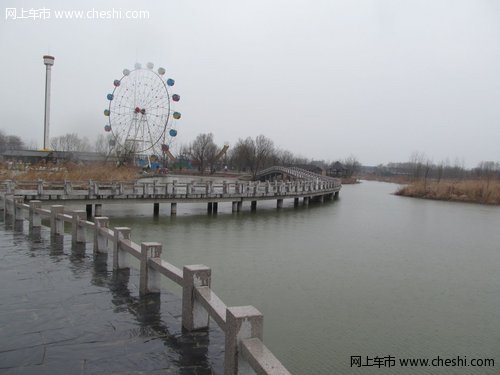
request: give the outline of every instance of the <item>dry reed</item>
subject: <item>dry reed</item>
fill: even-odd
[[[113,164],[104,164],[100,163],[80,165],[73,163],[66,163],[57,165],[34,165],[24,170],[15,170],[9,169],[4,165],[0,167],[0,180],[29,181],[36,181],[40,179],[46,181],[84,181],[89,180],[106,182],[115,181],[130,181],[137,180],[139,176],[139,169],[135,167],[122,166],[118,167]]]
[[[494,180],[465,180],[461,181],[442,181],[438,182],[434,181],[418,181],[402,187],[396,193],[396,195],[429,199],[466,202],[497,205],[500,205],[500,181]]]

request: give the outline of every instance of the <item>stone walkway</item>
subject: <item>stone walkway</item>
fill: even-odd
[[[208,332],[183,334],[181,327],[181,298],[167,292],[142,298],[138,297],[138,274],[133,270],[112,272],[106,255],[94,258],[92,254],[92,244],[72,248],[70,236],[51,241],[49,232],[43,229],[39,235],[29,237],[25,223],[24,232],[8,223],[0,222],[0,374],[211,374],[223,372],[224,336],[214,323]]]

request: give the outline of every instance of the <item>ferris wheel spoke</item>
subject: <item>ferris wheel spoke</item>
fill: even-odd
[[[146,115],[144,120],[146,128],[147,128],[149,140],[150,140],[150,144],[152,144],[153,146],[154,143],[151,133],[147,119]]]

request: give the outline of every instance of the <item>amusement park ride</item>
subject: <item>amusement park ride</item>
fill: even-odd
[[[153,63],[148,63],[145,69],[137,62],[133,70],[124,69],[122,78],[113,81],[114,89],[107,96],[109,107],[104,110],[104,115],[108,117],[108,124],[105,125],[104,130],[112,135],[109,141],[110,148],[120,162],[131,161],[140,166],[154,169],[166,166],[168,160],[175,161],[175,157],[170,150],[176,135],[175,122],[181,118],[181,113],[175,110],[175,103],[180,101],[180,95],[170,93],[175,83],[173,78],[164,78],[166,70],[160,66],[155,72]]]

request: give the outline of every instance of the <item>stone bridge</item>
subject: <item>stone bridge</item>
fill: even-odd
[[[298,168],[277,166],[261,171],[258,175],[258,181],[224,181],[216,182],[210,181],[198,182],[194,180],[189,182],[179,182],[174,179],[170,182],[162,182],[156,179],[152,181],[118,182],[75,181],[51,182],[40,180],[32,182],[21,182],[5,181],[1,187],[4,195],[18,196],[26,201],[37,200],[53,204],[65,202],[83,203],[87,205],[87,212],[91,217],[92,211],[92,205],[95,205],[95,216],[100,216],[102,204],[126,203],[154,203],[154,215],[159,214],[159,203],[169,203],[171,207],[171,215],[177,214],[177,203],[193,203],[202,202],[207,203],[207,212],[216,213],[218,209],[218,204],[224,202],[232,202],[232,212],[239,212],[244,202],[250,202],[251,209],[255,211],[258,200],[277,200],[277,209],[282,207],[284,199],[294,199],[294,205],[299,206],[299,199],[303,200],[303,205],[308,205],[311,200],[322,202],[326,199],[336,199],[342,186],[339,179],[323,176]]]

